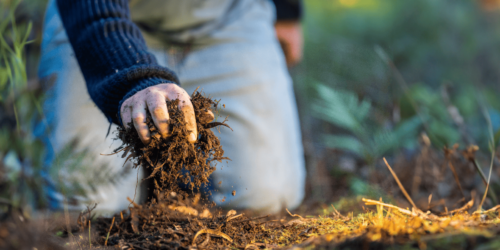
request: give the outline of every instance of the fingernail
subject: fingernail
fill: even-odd
[[[189,141],[194,143],[196,141],[196,137],[194,133],[191,133],[189,136],[188,141],[189,139]]]

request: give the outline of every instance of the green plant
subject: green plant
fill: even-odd
[[[27,201],[40,196],[27,191],[42,185],[41,179],[31,178],[38,173],[29,166],[40,166],[42,161],[42,143],[34,138],[31,132],[30,123],[36,111],[34,102],[38,101],[35,93],[29,90],[27,83],[24,48],[28,42],[28,38],[31,31],[31,23],[16,24],[15,10],[20,1],[1,1],[0,6],[1,11],[0,34],[0,144],[0,166],[2,175],[0,179],[2,187],[0,194],[16,206],[26,205]]]
[[[334,89],[322,84],[316,84],[318,98],[314,103],[312,108],[316,117],[326,121],[346,131],[347,135],[331,134],[324,135],[324,141],[326,146],[347,151],[359,156],[365,160],[369,165],[373,165],[377,159],[384,155],[401,147],[413,147],[416,142],[416,138],[422,121],[416,116],[402,122],[393,128],[388,128],[383,126],[377,125],[370,113],[373,111],[371,103],[367,100],[359,100],[357,94],[344,90]]]
[[[52,143],[43,142],[42,138],[35,136],[35,124],[43,123],[49,127],[43,113],[42,105],[44,98],[43,91],[35,78],[28,81],[26,60],[26,45],[31,42],[32,28],[31,22],[27,20],[18,22],[17,10],[21,1],[0,1],[0,163],[0,198],[8,201],[12,206],[24,208],[31,207],[43,207],[47,205],[44,192],[49,177],[54,181],[55,189],[63,193],[66,197],[83,196],[90,190],[98,185],[113,185],[131,170],[127,168],[117,172],[106,166],[100,166],[98,171],[89,171],[88,167],[93,164],[92,159],[87,150],[75,151],[78,142],[73,140],[56,153],[49,169],[45,160],[47,149],[52,147]],[[43,131],[47,134],[51,131]]]
[[[394,114],[400,113],[401,121],[414,117],[416,113],[408,102],[408,95],[414,98],[421,110],[429,128],[425,130],[436,148],[440,148],[458,143],[465,145],[472,143],[479,145],[482,150],[488,148],[488,135],[485,131],[483,118],[479,110],[476,92],[480,92],[489,108],[494,131],[500,131],[500,102],[498,96],[500,88],[497,84],[500,74],[496,69],[500,67],[500,52],[497,48],[500,43],[500,26],[499,17],[482,9],[481,1],[434,1],[430,0],[389,2],[368,0],[344,1],[333,1],[311,0],[305,2],[306,17],[304,21],[305,44],[303,64],[293,71],[299,103],[312,103],[316,97],[316,89],[310,82],[321,82],[330,87],[349,91],[370,100],[373,107],[371,112],[376,112],[378,123],[392,123]],[[383,48],[407,83],[410,93],[406,93],[398,83],[394,73],[374,49],[376,45]],[[463,129],[457,127],[447,109],[455,107],[465,121]],[[308,129],[310,117],[306,109],[302,113],[303,127]],[[445,102],[441,93],[443,86],[448,86],[449,102]],[[321,130],[316,129],[311,132],[313,136]],[[422,18],[420,14],[426,12],[426,18]],[[476,83],[483,83],[480,89]],[[470,140],[465,140],[464,135],[468,136]]]

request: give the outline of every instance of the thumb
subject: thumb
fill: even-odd
[[[179,109],[184,113],[184,116],[186,124],[186,129],[191,132],[190,133],[188,137],[188,141],[191,143],[195,143],[197,139],[198,135],[198,131],[197,130],[195,114],[194,109],[192,103],[188,100],[183,100],[185,101],[181,101],[179,105]]]

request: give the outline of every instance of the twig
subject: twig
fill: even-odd
[[[488,177],[488,181],[486,187],[485,192],[482,199],[480,204],[478,208],[480,210],[482,210],[482,206],[485,200],[489,190],[489,186],[491,177],[492,171],[493,162],[495,157],[495,151],[493,147],[491,150],[491,160],[489,173]]]
[[[483,180],[483,182],[485,186],[487,185],[487,181],[486,177],[484,173],[475,159],[471,161],[480,175],[482,180]]]
[[[500,205],[498,205],[494,207],[484,212],[486,213],[499,211],[500,209]]]
[[[65,197],[63,203],[64,214],[66,226],[67,228],[68,236],[74,245],[74,240],[72,236],[73,236],[70,224],[70,219],[69,215],[68,206],[66,201],[66,197]]]
[[[403,193],[406,197],[407,199],[413,207],[418,208],[413,201],[406,191],[396,175],[384,157],[383,159],[386,165],[396,181],[399,187]]]
[[[452,163],[452,160],[451,155],[455,150],[457,148],[455,145],[453,150],[449,149],[445,146],[444,148],[445,154],[446,159],[447,157],[448,165],[454,176],[455,181],[457,184],[460,190],[463,197],[465,197],[465,195],[461,186],[458,175]]]
[[[107,236],[105,242],[105,246],[107,246],[108,239],[114,223],[115,219],[115,217],[113,217],[111,225],[109,230],[107,234]]]
[[[257,217],[244,220],[240,221],[236,221],[235,223],[240,223],[249,221],[261,219],[269,217],[269,215],[267,215],[265,216]]]
[[[131,204],[135,207],[133,208],[140,208],[140,206],[136,203],[129,197],[127,197],[127,199],[130,203]]]
[[[301,216],[297,214],[291,214],[291,213],[286,207],[286,211],[290,214],[289,215],[293,217],[298,217],[303,220],[304,218]]]
[[[432,193],[431,193],[428,198],[428,209],[426,210],[430,210],[431,208]]]
[[[227,221],[228,222],[232,220],[240,217],[244,215],[242,214],[238,214],[240,215],[237,215],[227,218],[226,222]]]
[[[485,175],[481,168],[477,162],[475,158],[475,154],[479,149],[480,148],[476,145],[471,145],[462,151],[462,153],[463,157],[468,161],[473,164],[475,168],[479,174],[485,186],[486,184],[487,186],[487,180]]]
[[[337,216],[338,217],[339,217],[345,220],[346,219],[348,219],[348,217],[342,215],[333,205],[332,203],[331,205],[334,211]]]
[[[389,204],[384,203],[382,202],[369,199],[362,198],[362,201],[365,202],[365,205],[379,205],[395,209],[404,214],[412,216],[416,216],[418,215],[406,209],[400,208],[396,206]]]
[[[469,210],[474,204],[474,197],[472,197],[472,199],[462,207],[448,212],[447,210],[446,213],[444,215],[452,214],[460,212],[463,212]]]
[[[195,94],[200,87],[199,85],[193,92],[191,96],[192,97],[194,97]]]
[[[89,247],[91,248],[92,247],[91,240],[91,222],[89,219]]]
[[[192,243],[193,246],[198,236],[202,234],[208,234],[218,236],[223,238],[227,240],[232,243],[234,241],[228,235],[218,231],[210,229],[203,229],[199,231],[195,234]]]
[[[334,212],[338,217],[340,214],[337,210],[333,205],[332,203],[331,206],[333,208]]]
[[[113,153],[109,154],[105,154],[101,153],[100,155],[105,156],[109,156],[117,154],[122,151],[125,150],[129,149],[129,147],[125,147]]]
[[[471,145],[466,149],[462,151],[463,157],[468,161],[473,164],[473,165],[479,174],[485,186],[489,185],[488,184],[488,180],[487,180],[485,175],[477,161],[475,157],[475,152],[479,150],[478,146],[476,145]],[[490,195],[493,200],[493,201],[496,205],[498,203],[498,199],[496,195],[492,190],[488,190],[488,194]]]
[[[491,154],[491,159],[489,172],[488,179],[485,192],[483,196],[483,198],[478,208],[480,210],[482,210],[482,206],[487,195],[488,194],[489,186],[491,178],[492,170],[495,157],[495,138],[492,124],[491,119],[482,98],[477,98],[481,108],[481,110],[487,122],[490,139],[489,143]],[[478,92],[475,93],[478,95]]]

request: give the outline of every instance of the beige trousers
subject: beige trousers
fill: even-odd
[[[222,28],[215,30],[209,36],[196,40],[197,45],[150,47],[160,64],[169,67],[178,74],[182,86],[189,94],[198,87],[213,98],[219,99],[227,107],[221,111],[219,119],[229,116],[229,124],[235,132],[222,128],[219,136],[227,157],[233,160],[218,165],[213,175],[216,191],[213,198],[218,205],[276,212],[286,208],[291,209],[299,205],[304,196],[305,170],[298,117],[291,80],[287,70],[283,54],[273,32],[274,7],[268,0],[253,0],[243,13]],[[46,77],[53,73],[58,76],[45,107],[53,119],[54,132],[51,137],[57,152],[73,138],[80,139],[80,150],[86,148],[90,150],[93,162],[89,167],[90,171],[99,171],[101,166],[106,165],[120,172],[124,161],[119,155],[102,157],[101,153],[109,153],[121,143],[113,140],[113,136],[105,137],[109,124],[104,116],[91,100],[86,90],[86,85],[65,34],[54,4],[50,3],[47,13],[42,48],[42,58],[40,66],[40,77]],[[106,185],[91,191],[90,199],[99,202],[98,209],[103,212],[113,212],[126,208],[129,204],[126,198],[134,196],[138,172],[134,170],[115,185]],[[230,195],[234,189],[237,196]],[[116,130],[114,124],[110,130]]]

